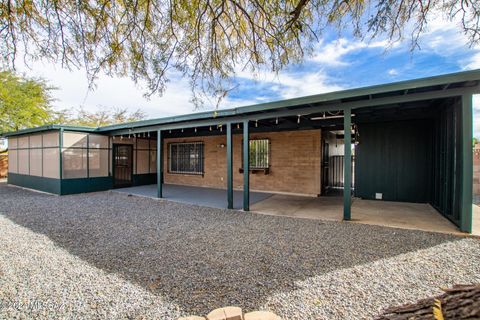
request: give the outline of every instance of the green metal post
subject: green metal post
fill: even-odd
[[[460,218],[460,229],[465,232],[472,233],[472,210],[473,174],[473,149],[472,145],[473,131],[473,121],[472,106],[473,108],[472,94],[467,94],[462,96],[462,130],[461,145],[462,149],[461,170]]]
[[[344,205],[343,203],[344,208],[343,219],[346,220],[351,220],[351,190],[352,168],[351,159],[352,161],[351,152],[351,111],[348,107],[348,109],[344,109],[344,196]]]
[[[227,140],[226,144],[227,148],[227,205],[228,209],[233,209],[233,156],[232,131],[232,127],[231,123],[227,123]]]
[[[244,184],[243,189],[243,211],[249,211],[249,166],[250,168],[249,161],[249,122],[244,120],[243,125],[243,167],[244,175],[243,179]]]
[[[157,133],[157,197],[162,199],[163,195],[162,185],[163,165],[163,143],[162,139],[161,130],[158,130]]]
[[[63,171],[63,158],[62,154],[63,144],[63,135],[64,131],[65,130],[61,129],[59,131],[59,171],[60,169],[59,175],[60,179],[62,179]]]
[[[63,170],[63,157],[62,153],[63,145],[63,136],[64,130],[62,127],[59,131],[59,171],[60,187],[59,194],[62,195],[62,188]]]

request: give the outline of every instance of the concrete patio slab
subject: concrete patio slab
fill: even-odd
[[[408,229],[458,234],[461,233],[455,225],[441,215],[432,207],[428,204],[395,202],[383,201],[365,200],[354,198],[352,205],[352,222]],[[251,207],[252,211],[265,214],[315,219],[341,221],[343,218],[343,199],[340,197],[307,197],[283,195],[274,195],[267,199],[257,203]]]
[[[163,196],[165,199],[182,203],[194,204],[208,207],[225,209],[227,206],[227,194],[226,190],[222,189],[167,184],[163,184]],[[115,189],[113,191],[131,194],[134,195],[156,198],[157,194],[157,184],[147,185]],[[273,194],[256,192],[250,192],[250,204],[254,204],[268,198]],[[243,209],[243,195],[242,191],[234,190],[234,209]]]

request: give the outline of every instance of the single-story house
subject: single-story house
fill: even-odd
[[[4,134],[8,139],[9,161],[8,183],[61,195],[96,191],[149,184],[157,184],[157,197],[162,197],[165,183],[225,189],[225,207],[233,208],[233,190],[243,190],[243,210],[249,211],[251,190],[319,197],[337,191],[343,198],[343,218],[350,221],[352,195],[356,198],[429,204],[465,232],[472,232],[472,95],[480,91],[480,70],[470,71],[297,98],[242,107],[106,126],[97,128],[55,125],[26,129]]]

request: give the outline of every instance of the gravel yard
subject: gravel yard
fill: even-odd
[[[138,318],[171,319],[191,313],[204,314],[220,306],[237,305],[248,311],[253,309],[272,310],[286,319],[354,319],[371,318],[383,308],[439,293],[439,288],[458,283],[480,282],[480,241],[446,235],[349,223],[327,222],[260,215],[235,211],[230,211],[129,196],[113,192],[106,192],[59,197],[24,190],[0,184],[0,318]]]

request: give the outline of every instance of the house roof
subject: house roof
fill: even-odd
[[[62,125],[51,125],[5,133],[5,137],[43,131],[64,129],[64,130],[85,132],[106,133],[114,131],[130,130],[138,128],[164,125],[212,119],[220,119],[275,112],[282,110],[293,110],[297,108],[307,108],[317,106],[335,104],[339,106],[346,103],[353,105],[358,102],[358,107],[363,107],[369,105],[361,102],[369,101],[373,99],[390,98],[401,96],[413,96],[417,94],[427,94],[436,91],[448,91],[452,92],[456,89],[471,89],[475,92],[479,92],[480,74],[480,69],[460,72],[430,77],[397,82],[365,87],[338,91],[327,93],[252,105],[240,107],[175,116],[118,124],[95,128],[91,127],[66,126]]]

